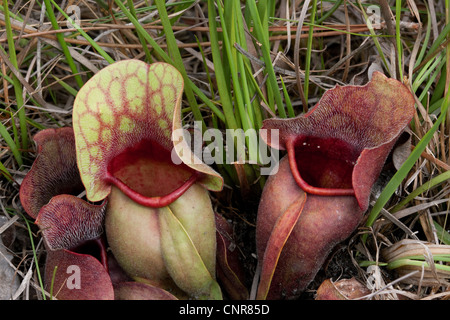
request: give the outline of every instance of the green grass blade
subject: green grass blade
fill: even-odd
[[[432,28],[431,24],[432,20],[430,17],[430,13],[428,7],[428,6],[425,1],[425,3],[424,3],[427,9],[427,22],[426,31],[422,47],[416,60],[414,67],[417,67],[422,61],[428,47],[428,43],[430,38]]]
[[[203,66],[206,72],[207,77],[210,90],[210,94],[213,100],[215,98],[215,94],[213,81],[210,73],[210,69],[207,64],[206,59],[205,53],[200,41],[196,35],[195,34],[195,38],[200,52],[202,57]]]
[[[398,211],[411,201],[417,196],[423,193],[437,185],[446,181],[450,181],[450,171],[447,171],[439,175],[413,190],[409,195],[390,210],[391,213],[394,213]]]
[[[120,0],[114,0],[117,5],[135,27],[137,32],[141,34],[144,38],[150,45],[154,49],[156,53],[162,60],[175,66],[174,62],[170,56],[155,42],[148,33],[142,26],[139,22],[127,9]],[[193,92],[214,112],[218,118],[225,122],[225,118],[224,115],[196,85],[188,78],[188,82]]]
[[[57,33],[56,36],[59,43],[64,54],[70,69],[74,75],[77,85],[81,88],[84,83],[80,75],[72,57],[68,48],[68,46],[64,39],[64,35],[61,33]],[[44,0],[48,17],[51,22],[53,30],[59,30],[59,26],[53,11],[51,3],[53,3],[56,7],[60,9],[54,2],[53,0]]]
[[[248,58],[238,53],[237,55],[238,67],[241,81],[242,85],[242,90],[247,113],[250,121],[250,127],[255,130],[258,126],[257,113],[254,109],[251,100],[254,91],[251,92],[251,83],[252,81],[248,78],[253,78],[253,76],[248,77],[247,74],[246,69],[249,64]],[[240,7],[240,0],[236,0],[233,2],[235,10],[234,10],[236,17],[236,36],[238,44],[247,51],[247,47],[245,31],[244,26],[243,16]]]
[[[401,258],[403,259],[397,259],[389,263],[388,262],[387,268],[390,269],[394,269],[406,266],[410,266],[423,267],[430,268],[429,263],[422,261],[412,260],[414,259]],[[450,272],[450,266],[446,265],[438,264],[434,264],[434,267],[439,270],[444,270],[442,271]]]
[[[340,0],[336,1],[332,8],[331,8],[323,15],[317,20],[317,24],[321,25],[320,24],[322,23],[336,11],[341,5],[344,1],[345,0]]]
[[[158,56],[159,57],[166,62],[173,64],[172,60],[164,50],[155,42],[137,19],[120,0],[114,0],[117,5],[121,11],[116,14],[116,18],[120,16],[125,15],[135,27],[137,32],[143,36],[143,37],[155,51]]]
[[[11,151],[15,159],[20,167],[23,163],[22,157],[17,145],[12,138],[9,133],[5,126],[0,122],[0,136],[4,139]]]
[[[445,230],[442,226],[435,221],[433,221],[434,226],[436,230],[436,233],[440,241],[446,245],[450,245],[450,233]]]
[[[45,129],[46,127],[39,123],[27,117],[26,120],[28,125],[30,125],[38,129],[39,130]],[[2,108],[0,108],[0,112],[3,113],[7,114],[12,117],[13,112],[12,112],[9,110]],[[34,101],[33,102],[34,104]]]
[[[412,84],[412,90],[415,92],[421,85],[430,75],[435,69],[440,70],[439,64],[443,61],[443,58],[444,54],[442,53],[433,59],[429,60],[421,70],[415,74],[415,78]]]
[[[234,115],[233,106],[230,90],[227,82],[225,76],[224,67],[222,61],[221,53],[219,43],[219,36],[217,30],[217,24],[215,18],[217,16],[213,0],[208,0],[208,14],[212,57],[214,65],[217,85],[220,98],[224,114],[226,121],[227,128],[232,129],[237,129],[238,125],[236,119]]]
[[[282,77],[280,76],[281,83],[282,85],[285,102],[288,112],[289,117],[291,118],[295,117],[295,112],[294,112],[292,104],[287,90]]]
[[[416,68],[422,69],[426,64],[436,56],[440,54],[445,48],[442,45],[446,38],[449,36],[450,32],[450,23],[444,27],[439,35],[433,43],[428,51],[428,53],[419,65],[414,68],[418,69]]]
[[[434,104],[437,101],[443,97],[446,89],[447,83],[447,71],[446,67],[442,68],[442,72],[440,77],[436,85],[429,102],[430,105]],[[447,63],[448,62],[445,62],[445,67]]]
[[[442,30],[438,37],[437,37],[435,41],[431,46],[428,52],[429,52],[424,60],[427,60],[427,58],[431,57],[436,54],[436,51],[438,51],[441,45],[445,40],[450,33],[450,24],[447,24]]]
[[[24,106],[22,85],[17,77],[13,73],[12,75],[13,85],[14,89],[16,102],[18,111],[19,121],[21,135],[21,146],[25,151],[28,147],[28,133],[26,121],[26,116]],[[9,57],[11,62],[14,67],[18,70],[18,65],[15,47],[10,19],[9,14],[8,1],[6,0],[4,2],[5,22],[7,38],[9,50]],[[23,163],[21,155],[17,148],[20,146],[20,144],[18,140],[15,148],[14,148],[17,153],[14,154],[16,160],[20,167]],[[15,125],[13,117],[12,122],[13,130],[16,130]],[[2,132],[2,136],[9,136],[9,134],[5,134],[5,132]],[[7,144],[12,147],[9,143]]]
[[[103,10],[108,11],[109,9],[109,7],[107,3],[106,3],[102,0],[94,0]]]
[[[68,84],[62,80],[58,78],[54,75],[52,73],[52,76],[56,81],[58,83],[65,89],[73,96],[76,97],[78,91]]]
[[[431,68],[430,73],[432,72],[428,78],[428,80],[422,90],[422,92],[419,97],[419,101],[421,101],[423,105],[426,105],[428,99],[427,95],[428,97],[429,90],[434,83],[434,82],[437,77],[437,76],[441,75],[441,77],[445,77],[445,69],[446,61],[444,58],[444,54],[442,54],[442,59],[437,59],[436,63],[437,67],[435,68]],[[436,86],[433,93],[437,90],[437,86]],[[443,90],[441,93],[442,94]],[[431,104],[431,99],[430,102]]]
[[[250,66],[246,64],[245,66],[248,79],[250,79],[252,86],[256,92],[257,95],[265,105],[269,106],[269,104],[266,99],[258,84],[256,80],[253,76],[252,71]],[[263,116],[262,115],[258,105],[258,108],[255,108],[256,112],[255,113],[257,117],[257,127],[260,128],[262,127]],[[258,100],[257,103],[259,104]]]
[[[46,300],[46,295],[44,289],[44,287],[41,275],[40,270],[38,263],[38,259],[37,257],[35,245],[33,239],[33,234],[31,230],[30,226],[27,219],[24,215],[21,214],[26,224],[28,231],[30,241],[36,266],[36,272],[40,286],[42,294],[44,300]]]
[[[233,88],[234,96],[241,121],[242,127],[244,131],[251,128],[248,117],[247,113],[245,111],[243,94],[242,89],[240,85],[241,82],[238,75],[239,71],[238,72],[237,60],[242,57],[237,55],[235,51],[232,50],[232,46],[230,42],[234,40],[236,35],[231,35],[227,28],[226,24],[226,20],[224,17],[224,10],[219,4],[217,7],[219,15],[221,22],[223,37],[223,43],[228,60],[229,67],[231,74],[233,84]],[[233,21],[235,18],[234,9],[231,12]],[[236,23],[231,23],[232,26]]]
[[[253,111],[255,115],[255,125],[256,129],[260,129],[262,126],[263,116],[260,105],[260,100],[257,99],[258,96],[267,106],[268,104],[256,80],[253,75],[251,68],[251,66],[247,63],[244,64],[244,65],[247,78],[250,81],[249,86],[250,86],[253,93],[252,96],[253,101],[252,105]]]
[[[9,182],[13,182],[13,179],[7,168],[5,167],[1,161],[0,162],[0,172]]]
[[[56,271],[57,273],[58,266],[55,266],[52,274],[52,277],[50,289],[49,295],[50,293],[50,298],[52,301],[54,296],[53,294],[54,284],[56,276]]]
[[[169,56],[172,56],[173,61],[175,66],[182,75],[184,79],[185,85],[185,94],[187,98],[193,114],[196,121],[200,121],[202,124],[202,130],[206,130],[206,126],[202,115],[199,108],[195,97],[192,88],[192,82],[190,82],[186,72],[180,52],[177,44],[167,12],[165,5],[165,1],[161,0],[156,0],[156,4],[164,30],[166,36],[166,40],[168,48]]]
[[[208,0],[208,11],[212,53],[218,90],[225,116],[227,120],[226,125],[227,129],[235,130],[240,129],[247,130],[254,127],[254,123],[248,113],[251,113],[249,96],[244,61],[242,57],[232,45],[232,43],[240,42],[239,34],[236,27],[238,23],[240,12],[236,6],[236,2],[227,2],[225,8],[220,4],[217,5],[217,12],[213,0]],[[244,137],[238,134],[233,141],[236,150],[242,150],[241,146],[247,146],[250,159],[256,159],[257,156],[253,153],[254,149],[250,147],[250,142],[248,136]],[[220,51],[219,36],[215,19],[218,13],[222,29],[222,39],[223,52]],[[228,155],[239,161],[244,160],[246,155],[237,152]],[[248,170],[248,166],[245,166],[247,178],[252,179],[253,172]],[[231,77],[231,82],[227,75]],[[232,178],[236,177],[233,173]]]
[[[120,0],[114,0],[116,4],[131,22],[135,27],[137,32],[142,35],[145,39],[152,47],[160,58],[164,60],[166,62],[171,64],[175,64],[174,63],[172,59],[151,37],[148,33],[142,26],[139,22],[131,13]]]
[[[267,29],[264,29],[256,6],[255,0],[248,0],[247,3],[248,8],[253,21],[256,37],[261,44],[261,48],[265,65],[265,69],[268,75],[268,87],[274,98],[275,102],[277,106],[278,113],[280,117],[285,118],[286,115],[280,91],[278,85],[276,77],[272,64],[270,53],[270,44],[268,38]],[[273,103],[269,98],[269,107],[274,111]]]
[[[152,59],[151,54],[144,37],[143,37],[141,33],[138,33],[138,38],[142,45],[142,47],[146,56],[148,64],[152,62]],[[130,10],[130,13],[136,18],[137,18],[133,0],[127,0],[128,5]]]
[[[66,14],[53,0],[43,0],[49,2],[50,1],[57,9],[72,25],[90,44],[108,63],[115,63],[114,59],[109,56],[89,35]],[[67,61],[71,67],[71,69],[74,73],[76,75],[75,78],[78,79],[77,82],[80,87],[84,84],[80,76],[76,74],[78,72],[72,58]],[[63,34],[59,33],[57,35],[59,41],[65,44],[61,45],[66,56],[70,55],[67,45],[64,40]],[[57,22],[53,28],[59,28]],[[53,26],[53,19],[52,24]],[[54,19],[54,14],[53,17]]]

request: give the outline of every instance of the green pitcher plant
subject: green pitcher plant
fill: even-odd
[[[98,225],[104,228],[104,232],[96,231],[90,238],[104,237],[104,241],[111,250],[114,260],[129,281],[115,285],[116,297],[135,297],[209,299],[222,299],[222,292],[216,280],[216,234],[215,217],[208,191],[221,191],[223,184],[221,176],[208,166],[196,159],[183,139],[174,139],[171,134],[182,127],[181,112],[181,103],[183,91],[183,78],[176,68],[166,63],[147,64],[138,60],[124,60],[106,67],[93,76],[78,92],[73,109],[73,129],[74,151],[70,157],[76,157],[76,166],[71,167],[79,176],[75,185],[84,187],[88,204],[102,209],[93,230],[98,230]],[[39,219],[48,201],[52,202],[57,194],[69,193],[70,180],[61,183],[64,175],[54,183],[66,186],[40,200],[34,200],[35,184],[24,184],[21,199],[25,209],[31,202],[34,207],[34,216],[47,229],[59,229],[59,225],[66,225],[65,230],[74,241],[83,242],[78,235],[89,227],[82,222],[88,220],[88,210],[81,210],[76,219],[64,217]],[[32,171],[52,171],[51,164],[42,169],[36,160],[27,180],[32,180]],[[77,221],[71,229],[67,220]],[[73,243],[69,247],[63,245],[65,251],[75,247]],[[41,178],[41,185],[46,184],[46,178]],[[108,269],[108,262],[103,262],[104,269]],[[57,266],[57,260],[53,259],[52,265]]]
[[[221,293],[215,278],[215,254],[216,242],[214,214],[207,190],[219,191],[222,187],[222,177],[206,165],[173,161],[172,130],[181,126],[181,102],[183,90],[183,78],[176,68],[166,63],[157,63],[149,65],[137,60],[125,60],[103,69],[89,80],[80,90],[74,103],[73,120],[78,168],[89,200],[95,202],[108,198],[105,221],[105,230],[108,242],[118,262],[130,277],[173,292],[179,289],[192,298],[221,298]],[[187,159],[188,155],[183,153],[181,160]]]

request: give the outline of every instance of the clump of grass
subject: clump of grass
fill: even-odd
[[[90,0],[72,4],[80,10],[72,11],[55,0],[5,1],[0,8],[1,33],[5,36],[0,39],[1,105],[0,138],[3,146],[0,151],[1,197],[2,214],[15,221],[16,240],[9,248],[15,253],[18,276],[36,292],[30,295],[21,293],[19,297],[43,299],[48,294],[42,291],[38,274],[45,254],[34,225],[24,217],[18,196],[20,183],[34,160],[36,150],[31,137],[42,128],[71,126],[71,106],[78,89],[98,70],[115,61],[133,58],[148,61],[165,61],[177,66],[185,79],[184,115],[187,126],[200,120],[202,128],[259,130],[265,117],[292,117],[307,111],[320,98],[324,91],[338,84],[364,84],[371,70],[379,70],[404,82],[415,95],[417,112],[409,132],[412,147],[398,170],[385,170],[388,177],[380,193],[374,197],[365,222],[348,246],[361,281],[367,281],[372,276],[368,266],[380,268],[391,276],[379,280],[386,285],[374,288],[376,299],[399,298],[388,289],[415,299],[448,298],[446,285],[431,287],[419,282],[412,287],[403,280],[414,276],[402,273],[389,285],[390,279],[396,278],[396,263],[416,265],[419,258],[388,261],[377,253],[382,249],[394,246],[405,238],[438,246],[448,245],[450,116],[448,111],[450,79],[450,8],[447,0],[437,0],[431,9],[426,1],[380,1],[380,6],[373,7],[360,1],[278,1],[232,0],[118,1]],[[227,189],[216,197],[217,210],[236,223],[239,238],[237,244],[242,251],[248,274],[252,276],[256,268],[252,241],[258,196],[266,180],[259,172],[263,165],[248,136],[235,143],[247,146],[243,163],[219,165],[215,168],[226,178]],[[429,266],[435,263],[448,267],[448,256],[428,259]],[[27,276],[31,269],[34,277]]]

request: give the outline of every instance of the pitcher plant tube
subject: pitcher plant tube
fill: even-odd
[[[408,88],[399,81],[385,77],[382,73],[376,72],[365,86],[338,86],[325,92],[322,98],[308,113],[289,119],[266,119],[262,128],[279,131],[279,141],[272,141],[267,134],[266,143],[274,148],[287,151],[287,155],[279,162],[279,171],[274,175],[270,176],[264,188],[258,210],[256,235],[258,256],[261,267],[261,276],[257,295],[257,299],[293,299],[299,296],[313,279],[334,246],[348,237],[358,226],[369,204],[370,193],[396,140],[414,116],[414,99]]]
[[[176,68],[166,63],[147,64],[137,60],[125,60],[113,64],[103,69],[91,78],[80,90],[74,102],[73,119],[78,167],[88,200],[95,202],[108,199],[105,221],[105,229],[108,243],[118,262],[128,275],[135,280],[168,290],[178,296],[199,299],[221,299],[221,292],[215,278],[216,244],[215,219],[208,191],[220,191],[223,184],[221,176],[203,162],[194,161],[184,139],[174,140],[171,134],[177,129],[181,129],[181,107],[183,88],[183,78]]]

